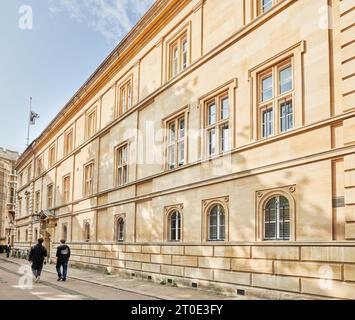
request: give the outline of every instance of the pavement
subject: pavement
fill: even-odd
[[[203,290],[187,288],[175,287],[168,285],[161,285],[150,281],[131,278],[126,278],[116,275],[107,275],[96,271],[73,268],[69,268],[68,278],[67,282],[58,282],[54,265],[45,265],[42,274],[40,283],[32,283],[32,277],[30,273],[30,264],[25,260],[12,258],[8,259],[4,255],[0,255],[0,300],[232,300],[237,300],[246,299],[243,297],[231,297]]]

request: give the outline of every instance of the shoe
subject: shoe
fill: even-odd
[[[40,277],[37,277],[36,282],[37,283],[41,282],[40,281]]]
[[[57,280],[58,282],[62,280],[61,276],[60,278],[59,276]]]
[[[63,278],[62,281],[65,282],[66,282],[66,278]]]

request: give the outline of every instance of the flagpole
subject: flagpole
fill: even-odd
[[[31,126],[30,122],[31,120],[32,104],[32,97],[30,97],[30,109],[28,123],[28,127],[27,142],[27,147],[29,146],[30,134],[30,124]]]

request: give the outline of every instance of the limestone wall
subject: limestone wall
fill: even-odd
[[[199,287],[208,287],[228,292],[239,289],[245,290],[246,294],[261,295],[260,289],[276,290],[278,292],[307,295],[326,298],[355,299],[355,243],[343,242],[335,243],[315,242],[313,243],[257,243],[213,244],[209,245],[193,244],[176,245],[160,244],[126,244],[122,245],[111,243],[101,244],[97,243],[93,244],[71,243],[72,254],[71,262],[77,264],[83,264],[94,267],[109,267],[113,271],[134,273],[145,278],[149,276],[158,281],[170,279],[177,284],[190,285],[195,282]]]

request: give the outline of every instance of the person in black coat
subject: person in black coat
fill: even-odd
[[[29,256],[29,260],[32,264],[32,266],[31,267],[37,283],[40,279],[41,274],[43,267],[43,265],[47,256],[47,251],[45,247],[43,245],[44,240],[42,239],[38,239],[38,244],[32,247]]]
[[[9,244],[7,244],[6,249],[6,255],[8,259],[10,257],[11,249],[11,245]]]
[[[66,240],[62,239],[64,240],[60,240],[61,244],[57,249],[56,258],[57,256],[57,261],[56,268],[58,276],[58,281],[64,281],[65,283],[67,276],[68,264],[70,256],[70,250],[69,246],[65,244]],[[62,271],[64,272],[62,274],[61,270]]]

